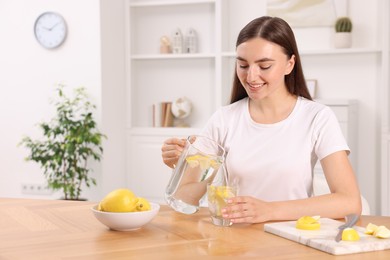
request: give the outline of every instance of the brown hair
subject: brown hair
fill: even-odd
[[[295,95],[304,97],[310,100],[313,100],[308,90],[304,76],[300,58],[294,34],[290,26],[283,19],[276,17],[263,16],[255,19],[248,23],[240,32],[237,39],[236,47],[242,43],[254,38],[259,37],[268,41],[272,42],[281,46],[285,54],[290,58],[295,54],[295,65],[291,73],[285,76],[285,83],[289,92]],[[248,96],[237,75],[236,69],[235,71],[231,95],[231,104]]]

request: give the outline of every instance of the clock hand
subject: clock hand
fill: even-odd
[[[49,29],[50,31],[59,24],[61,23],[59,22],[57,22],[57,23],[50,27]]]

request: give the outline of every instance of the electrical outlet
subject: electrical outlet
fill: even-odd
[[[53,193],[53,191],[47,187],[47,184],[41,183],[23,183],[21,187],[22,191],[23,194],[38,195],[49,195]]]

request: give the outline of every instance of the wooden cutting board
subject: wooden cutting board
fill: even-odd
[[[320,219],[321,226],[320,230],[300,230],[295,227],[297,221],[276,222],[263,225],[265,231],[305,245],[334,255],[341,255],[390,249],[390,239],[382,239],[369,235],[364,234],[365,228],[356,226],[353,228],[360,234],[360,241],[344,241],[336,242],[334,239],[338,231],[338,227],[345,223],[336,220],[325,218]]]

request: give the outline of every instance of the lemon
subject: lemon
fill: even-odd
[[[378,226],[376,230],[374,231],[373,235],[377,237],[378,238],[389,238],[390,236],[390,230],[388,229],[384,226]]]
[[[383,226],[378,226],[374,224],[370,223],[366,226],[365,234],[372,235],[378,238],[390,238],[390,231],[387,227]]]
[[[223,200],[234,197],[235,195],[234,189],[232,187],[226,186],[216,186],[210,185],[209,187],[208,196],[211,201],[216,200]]]
[[[199,166],[199,162],[195,160],[192,160],[188,161],[188,166],[189,164],[190,168],[194,168],[198,166]]]
[[[199,164],[198,160],[199,156],[200,155],[192,155],[194,156],[190,156],[186,157],[186,160],[188,164],[191,167],[189,168],[194,168],[198,166]]]
[[[227,186],[218,186],[216,190],[216,196],[221,198],[224,199],[231,198],[235,196],[234,192],[232,188]]]
[[[202,169],[200,170],[207,170],[211,165],[211,161],[209,157],[205,156],[201,156],[198,160],[200,168]]]
[[[186,159],[187,162],[191,168],[195,168],[194,167],[200,166],[202,170],[208,169],[210,166],[210,158],[207,156],[197,154],[197,155],[188,156]]]
[[[347,228],[343,230],[342,235],[342,240],[345,241],[356,241],[360,240],[360,237],[358,233],[355,229],[351,228]]]
[[[208,200],[211,205],[212,203],[214,208],[215,207],[216,214],[217,216],[221,216],[222,215],[221,211],[226,205],[226,199],[230,198],[235,196],[235,192],[233,188],[228,186],[218,186],[210,185],[208,188]]]
[[[187,156],[186,159],[187,161],[191,161],[198,160],[201,156],[202,155],[194,154],[196,155]]]
[[[318,216],[310,217],[312,216],[304,216],[300,218],[299,218],[296,223],[296,227],[297,229],[308,230],[316,230],[320,229],[320,222],[318,221],[320,217]]]
[[[211,167],[215,169],[218,169],[221,163],[212,158],[208,156],[197,154],[195,155],[193,155],[186,157],[186,160],[188,164],[191,168],[194,168],[200,166],[200,167],[202,170],[206,170],[210,168]]]
[[[210,166],[214,169],[218,169],[220,167],[221,163],[220,161],[215,160],[211,160],[210,162]]]
[[[320,216],[316,215],[317,216],[312,216],[313,219],[317,221],[320,219]]]
[[[118,189],[113,191],[112,191],[104,197],[102,201],[99,203],[99,207],[101,211],[112,212],[132,212],[136,210],[138,199],[132,191],[128,189]]]
[[[151,209],[151,206],[148,200],[144,198],[138,197],[138,201],[136,205],[136,210],[139,211],[147,211]]]
[[[371,235],[375,234],[374,233],[378,228],[378,226],[374,224],[370,223],[366,226],[365,234]]]
[[[200,155],[194,155],[186,157],[186,160],[190,167],[193,168],[198,166],[199,165],[199,161],[198,160],[200,157]]]

